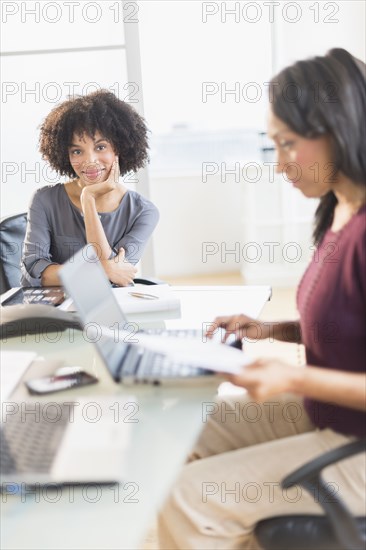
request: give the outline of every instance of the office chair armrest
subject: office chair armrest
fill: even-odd
[[[280,485],[285,489],[289,488],[297,484],[305,488],[309,493],[313,495],[315,500],[324,510],[338,539],[342,544],[345,550],[351,548],[355,550],[361,550],[365,547],[355,519],[348,508],[343,502],[335,493],[334,486],[325,482],[321,476],[321,470],[334,463],[361,452],[365,451],[365,440],[358,440],[328,452],[314,459],[285,477]]]
[[[139,284],[152,285],[166,284],[165,282],[155,278],[135,278],[134,281],[135,284]]]
[[[286,489],[296,484],[300,484],[304,481],[311,479],[322,470],[326,467],[334,463],[358,453],[365,451],[366,447],[366,441],[364,438],[337,448],[317,457],[288,475],[282,481],[282,487]]]

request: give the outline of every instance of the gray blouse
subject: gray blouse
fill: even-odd
[[[67,194],[63,184],[57,184],[53,186],[46,186],[37,190],[32,197],[28,213],[28,221],[23,250],[21,286],[41,286],[41,275],[45,268],[52,264],[62,264],[80,249],[87,244],[83,216],[81,212],[72,202]],[[147,241],[157,224],[159,217],[158,209],[149,201],[136,192],[128,191],[122,199],[117,209],[112,212],[99,214],[107,239],[111,247],[116,254],[122,246],[126,252],[126,258],[130,263],[135,264],[139,261]]]

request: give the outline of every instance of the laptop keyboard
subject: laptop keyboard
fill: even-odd
[[[134,346],[129,346],[128,352],[124,357],[117,374],[117,380],[152,383],[159,383],[160,379],[190,378],[211,375],[212,371],[192,365],[176,363],[163,354],[146,350],[142,350]],[[142,331],[145,333],[157,335],[164,337],[197,338],[202,337],[202,331],[199,329],[168,329],[152,329]]]
[[[22,403],[19,411],[15,414],[7,415],[6,422],[1,423],[0,433],[1,474],[5,474],[33,472],[42,474],[49,472],[69,422],[70,414],[70,406],[57,403],[57,413],[48,411],[39,403],[34,403],[36,412],[31,412],[31,404],[29,411],[22,411]],[[53,420],[56,416],[57,421]]]
[[[211,371],[191,365],[185,364],[173,363],[169,358],[162,354],[145,351],[138,368],[138,377],[144,379],[153,379],[158,380],[161,378],[183,378],[210,375]]]
[[[150,329],[141,331],[148,334],[160,335],[164,337],[169,337],[192,338],[200,338],[202,335],[202,329]]]

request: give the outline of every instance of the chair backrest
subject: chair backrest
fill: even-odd
[[[0,223],[0,257],[1,261],[0,274],[0,294],[12,288],[20,286],[21,271],[20,266],[21,261],[22,249],[26,231],[27,217],[27,213],[22,213],[2,219]]]
[[[0,223],[0,292],[1,294],[12,288],[20,286],[21,272],[21,259],[24,240],[26,232],[27,218],[27,213],[22,213],[2,219]],[[135,279],[135,283],[148,284],[146,285],[163,284],[165,282],[153,278],[145,279]]]

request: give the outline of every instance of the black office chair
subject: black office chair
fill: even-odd
[[[20,266],[22,251],[22,247],[26,230],[27,218],[27,213],[21,213],[3,219],[0,223],[0,257],[1,261],[0,272],[0,292],[1,294],[14,287],[19,287],[21,274],[20,270]]]
[[[263,550],[365,550],[366,544],[366,517],[353,517],[349,510],[339,497],[335,494],[323,480],[320,472],[327,466],[358,453],[365,451],[365,440],[359,440],[330,451],[311,461],[287,476],[282,482],[282,488],[286,489],[295,485],[300,485],[314,496],[325,511],[325,515],[298,515],[273,517],[260,521],[255,527],[255,535]]]
[[[12,288],[20,286],[21,272],[20,267],[23,243],[26,231],[27,217],[27,213],[21,213],[3,219],[0,223],[0,258],[1,262],[0,271],[0,294],[1,294]],[[152,278],[136,278],[133,282],[148,285],[163,284],[163,281]]]

